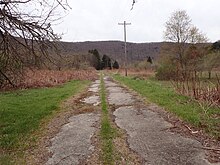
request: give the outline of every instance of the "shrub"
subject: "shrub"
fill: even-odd
[[[168,60],[163,61],[163,63],[159,65],[156,69],[156,73],[155,75],[158,80],[172,80],[176,79],[177,75],[177,72],[176,65],[172,63],[170,59],[166,59]]]

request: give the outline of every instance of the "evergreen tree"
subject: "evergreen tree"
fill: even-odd
[[[151,57],[149,56],[147,60],[147,62],[151,63],[152,65],[153,62]]]
[[[101,70],[102,69],[101,66],[101,59],[99,53],[97,49],[93,49],[95,50],[89,50],[89,53],[93,54],[94,56],[93,66],[97,69],[95,70]]]
[[[111,69],[112,68],[111,64],[111,60],[110,57],[106,56],[108,55],[103,55],[102,59],[102,63],[103,69],[110,68]]]
[[[212,44],[211,49],[214,51],[220,51],[220,40]]]
[[[117,61],[115,59],[115,62],[113,64],[113,68],[115,69],[119,69],[119,65]]]

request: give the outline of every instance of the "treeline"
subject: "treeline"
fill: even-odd
[[[207,72],[208,74],[208,79],[211,79],[214,75],[212,74],[213,70],[218,69],[219,69],[220,65],[219,60],[220,62],[220,41],[218,41],[209,46],[202,44],[188,44],[188,45],[184,47],[184,53],[182,57],[180,58],[176,55],[178,50],[179,49],[178,44],[174,44],[171,49],[171,45],[164,45],[161,52],[161,59],[159,60],[159,64],[156,70],[156,77],[161,80],[178,80],[185,81],[192,78],[196,78],[200,76],[201,77],[203,72]]]
[[[218,41],[209,46],[197,45],[192,44],[187,46],[185,52],[180,61],[177,57],[175,54],[175,47],[167,54],[165,53],[156,69],[156,78],[160,80],[170,80],[176,91],[182,94],[192,97],[201,102],[200,104],[206,112],[211,106],[220,106],[220,80],[219,76],[220,66],[220,41]],[[182,62],[182,67],[181,65],[181,61]],[[174,51],[174,53],[171,52]]]
[[[119,64],[116,60],[112,59],[108,56],[104,54],[102,57],[100,55],[97,49],[93,49],[95,50],[89,50],[88,52],[93,55],[93,67],[97,68],[96,69],[96,70],[111,69],[119,69]]]

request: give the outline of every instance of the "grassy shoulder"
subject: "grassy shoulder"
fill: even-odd
[[[0,93],[0,150],[1,154],[0,159],[0,164],[11,164],[10,159],[15,157],[18,153],[22,155],[22,152],[31,146],[37,138],[32,135],[35,131],[39,130],[41,122],[56,112],[60,110],[59,106],[62,101],[84,89],[89,83],[89,81],[72,81],[61,86],[49,88],[22,90],[17,91]]]
[[[198,128],[203,129],[212,136],[214,136],[219,139],[220,135],[220,131],[219,128],[220,122],[218,117],[220,114],[220,112],[218,108],[210,108],[208,111],[204,110],[204,107],[201,107],[197,102],[192,100],[188,97],[178,94],[171,88],[167,86],[162,85],[161,83],[155,80],[143,80],[135,79],[131,77],[123,77],[119,75],[114,75],[114,78],[118,81],[122,83],[141,94],[142,96],[147,98],[149,101],[157,104],[163,107],[167,110],[173,113],[183,120],[189,123]]]
[[[102,74],[101,75],[101,86],[100,93],[101,99],[102,115],[101,126],[100,135],[101,139],[102,153],[101,158],[103,162],[103,164],[108,165],[114,164],[114,160],[113,155],[114,155],[113,150],[113,139],[115,135],[116,131],[111,125],[110,118],[109,119],[108,105],[106,101],[106,94],[105,87]]]

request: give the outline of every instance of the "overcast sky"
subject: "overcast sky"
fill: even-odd
[[[64,33],[62,40],[71,42],[84,41],[94,41],[117,40],[123,40],[123,26],[119,26],[118,23],[125,21],[131,23],[131,25],[127,26],[127,41],[132,42],[158,42],[163,41],[163,32],[165,29],[164,25],[174,11],[179,10],[186,10],[191,19],[193,24],[197,26],[209,38],[210,43],[220,39],[220,0],[139,0],[135,5],[133,10],[131,11],[132,0],[67,0],[72,9],[68,11],[68,15],[62,19],[62,22],[54,27],[54,30],[58,33]]]

